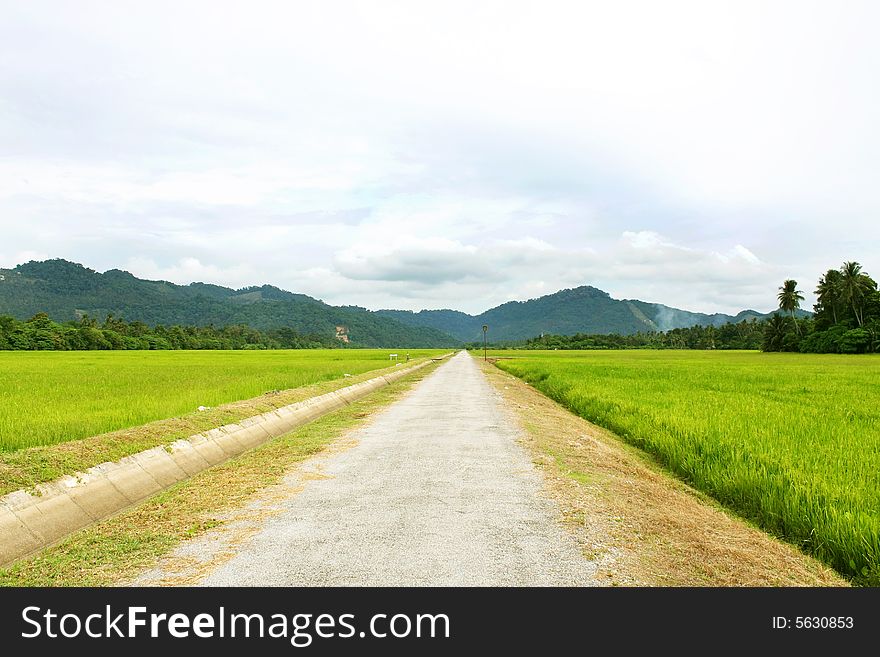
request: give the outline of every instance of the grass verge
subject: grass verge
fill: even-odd
[[[699,350],[576,350],[519,352],[523,356],[497,361],[498,368],[517,376],[579,416],[606,429],[656,459],[681,480],[712,497],[727,508],[832,567],[857,585],[880,586],[880,357],[869,355],[777,353]]]
[[[152,422],[141,426],[106,433],[92,437],[50,445],[0,453],[0,495],[27,488],[87,469],[104,462],[112,461],[213,428],[234,422],[315,396],[323,394],[394,371],[395,366],[370,371],[354,376],[322,382],[282,391],[269,392],[258,397],[222,405],[201,412],[197,411],[173,418]],[[425,359],[415,359],[413,365]]]
[[[706,586],[845,586],[849,584],[830,568],[726,511],[709,497],[693,489],[666,471],[649,455],[625,443],[617,436],[580,418],[511,374],[502,371],[490,364],[482,365],[489,379],[513,411],[525,431],[523,443],[545,475],[548,490],[562,510],[565,526],[574,533],[585,555],[599,564],[599,578],[610,585]]]
[[[158,559],[184,540],[195,537],[224,522],[225,513],[248,503],[254,495],[266,487],[278,483],[293,465],[321,451],[349,431],[366,423],[372,414],[398,399],[437,368],[436,362],[360,400],[230,461],[209,469],[151,498],[135,508],[76,533],[61,543],[0,571],[0,586],[106,586],[126,581],[155,564]],[[344,380],[348,385],[354,378]]]

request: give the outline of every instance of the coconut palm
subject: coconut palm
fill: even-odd
[[[783,284],[778,295],[779,305],[780,309],[790,314],[793,323],[798,334],[800,334],[800,329],[795,318],[795,312],[800,306],[800,301],[805,299],[797,288],[797,282],[792,279],[786,279]]]
[[[774,314],[767,320],[764,330],[762,349],[765,351],[781,351],[784,337],[786,332],[785,320],[780,314]]]
[[[835,325],[838,323],[838,316],[837,311],[841,301],[841,286],[842,276],[841,272],[835,269],[831,269],[820,279],[815,293],[817,296],[817,310],[822,309],[831,311],[832,318]]]
[[[868,276],[862,272],[862,267],[858,262],[845,262],[841,269],[841,301],[850,305],[853,311],[856,320],[859,327],[863,325],[864,320],[863,313],[863,305],[866,296],[876,288],[876,283]]]

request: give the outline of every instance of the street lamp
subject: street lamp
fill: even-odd
[[[484,351],[484,361],[488,360],[487,359],[486,354],[487,344],[486,340],[486,336],[488,329],[488,325],[483,325],[482,328],[483,333]]]

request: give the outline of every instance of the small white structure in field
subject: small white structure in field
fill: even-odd
[[[398,354],[396,353],[392,353],[390,354],[389,355],[389,360],[397,360],[398,358]]]

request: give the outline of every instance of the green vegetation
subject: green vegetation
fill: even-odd
[[[709,323],[660,331],[653,330],[628,333],[562,335],[543,333],[539,336],[517,341],[494,340],[494,347],[514,349],[701,349],[785,351],[789,352],[854,354],[880,352],[880,292],[875,281],[863,271],[860,263],[846,262],[837,270],[829,270],[820,280],[816,291],[817,299],[812,316],[800,309],[800,302],[805,299],[794,279],[785,280],[777,296],[780,310],[767,316],[752,316],[737,322],[718,323],[719,316],[703,316]],[[482,347],[479,341],[470,341],[465,346],[471,349]],[[643,302],[627,301],[631,307],[642,307]]]
[[[157,326],[152,328],[141,322],[127,322],[109,315],[102,324],[85,314],[80,320],[61,323],[53,322],[46,313],[40,313],[23,323],[9,316],[0,316],[0,350],[154,350],[193,349],[206,350],[336,348],[350,346],[334,337],[316,335],[302,335],[287,327],[262,332],[244,325],[229,326],[218,329],[212,326]]]
[[[212,528],[227,522],[232,511],[248,504],[255,493],[281,481],[295,464],[319,452],[346,432],[366,422],[371,414],[399,398],[408,389],[435,369],[433,363],[364,398],[224,463],[215,466],[171,487],[132,509],[75,533],[57,545],[0,570],[0,586],[104,586],[125,583],[183,541],[200,535]],[[177,584],[196,584],[188,580],[173,582]]]
[[[752,350],[759,349],[763,339],[765,323],[753,319],[719,326],[697,326],[686,328],[679,328],[664,332],[637,333],[629,335],[609,334],[602,335],[578,334],[569,336],[557,335],[544,335],[504,346],[513,349],[530,349],[545,350],[560,349],[573,350],[596,349],[697,349]],[[482,345],[478,343],[469,343],[467,347],[473,349],[481,349]]]
[[[334,346],[337,326],[345,329],[352,346],[403,348],[455,346],[461,342],[482,341],[482,324],[490,326],[488,338],[496,344],[518,343],[542,334],[621,335],[659,333],[688,327],[719,328],[728,323],[767,319],[768,315],[747,309],[735,315],[696,313],[638,300],[618,300],[591,285],[568,289],[526,301],[511,301],[474,316],[456,310],[425,310],[417,312],[394,310],[369,311],[355,306],[334,307],[312,298],[267,285],[236,290],[203,283],[184,285],[138,279],[126,271],[110,270],[102,274],[78,264],[59,259],[22,264],[10,270],[0,270],[0,312],[21,322],[42,313],[55,322],[78,324],[88,315],[103,323],[118,323],[123,317],[132,327],[178,327],[190,337],[176,340],[180,344],[192,341],[193,334],[205,327],[208,333],[194,342],[221,343],[246,326],[263,334],[244,344],[291,347],[322,345]],[[803,311],[795,311],[796,318],[809,314]],[[286,337],[277,335],[280,330],[289,332]],[[0,348],[48,348],[8,346]],[[103,343],[98,335],[92,342]]]
[[[379,350],[219,351],[147,352],[143,351],[75,352],[0,352],[0,452],[69,441],[194,411],[200,406],[210,407],[263,394],[269,391],[289,389],[387,367],[389,351]],[[409,358],[414,359],[438,352],[411,349]]]
[[[382,310],[377,313],[412,326],[434,328],[465,342],[482,341],[482,324],[490,326],[488,338],[496,343],[526,340],[542,334],[578,335],[616,334],[626,336],[638,333],[658,332],[695,326],[718,327],[727,323],[739,323],[745,320],[762,319],[768,316],[748,309],[735,315],[694,313],[659,304],[635,300],[620,300],[612,298],[606,292],[590,286],[580,286],[526,301],[511,301],[474,316],[452,310],[424,310],[416,313],[396,310]]]
[[[765,323],[762,347],[764,351],[797,351],[811,353],[872,353],[880,351],[880,292],[876,283],[857,262],[846,262],[838,269],[828,270],[820,279],[816,289],[817,301],[812,319],[796,319],[795,314],[803,298],[795,280],[785,280],[778,294],[780,310],[790,315],[788,319],[775,315]]]
[[[285,328],[302,335],[319,334],[322,343],[336,338],[336,327],[345,327],[353,346],[405,348],[454,346],[457,341],[442,332],[427,328],[415,328],[362,308],[351,306],[335,307],[305,295],[292,293],[269,285],[234,290],[221,286],[199,283],[176,285],[168,282],[142,280],[125,271],[111,270],[101,274],[75,263],[57,259],[40,262],[29,262],[10,270],[0,269],[0,313],[23,320],[43,312],[57,322],[77,321],[85,314],[102,320],[109,315],[152,326],[246,326],[263,331]]]
[[[520,377],[579,415],[609,429],[649,453],[688,482],[769,531],[793,543],[861,584],[880,585],[880,357],[851,358],[837,355],[808,355],[681,351],[569,352],[515,352],[493,352],[493,356],[521,356],[496,362],[500,368]]]

